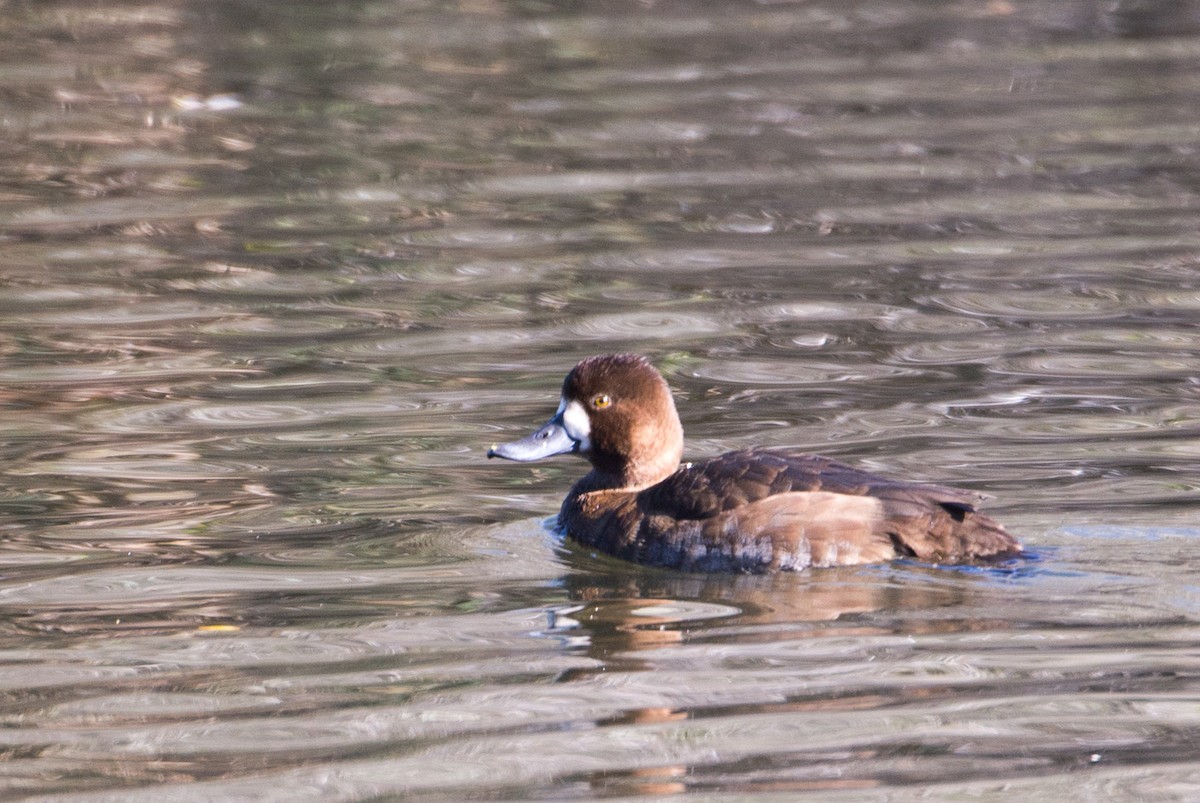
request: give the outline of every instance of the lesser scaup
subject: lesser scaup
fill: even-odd
[[[581,455],[593,468],[571,488],[560,510],[559,525],[579,543],[632,562],[695,571],[768,572],[878,562],[904,556],[935,563],[959,563],[1020,553],[1021,545],[998,523],[975,509],[983,495],[957,488],[886,479],[823,457],[785,449],[749,448],[682,466],[683,432],[668,385],[646,358],[628,353],[593,356],[578,363],[565,378],[559,407],[551,421],[524,439],[490,448],[487,456],[527,462],[567,452]]]

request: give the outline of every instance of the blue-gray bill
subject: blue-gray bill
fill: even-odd
[[[534,461],[555,455],[579,451],[580,442],[572,438],[565,429],[561,413],[539,429],[523,439],[508,443],[491,446],[487,454],[488,458],[499,457],[505,459],[523,462]]]

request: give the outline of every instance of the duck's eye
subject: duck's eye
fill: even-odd
[[[594,409],[600,410],[609,407],[612,403],[611,397],[606,394],[599,394],[592,398],[591,404]]]

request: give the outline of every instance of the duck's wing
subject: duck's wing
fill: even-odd
[[[639,505],[645,513],[670,512],[681,518],[708,520],[746,507],[785,494],[826,494],[873,498],[882,506],[877,533],[889,539],[896,553],[938,563],[1019,552],[1021,545],[996,522],[976,510],[983,494],[945,486],[892,480],[819,456],[780,450],[751,449],[733,452],[700,463],[688,464],[661,483],[639,494]]]
[[[746,449],[728,453],[700,462],[686,464],[665,480],[641,493],[643,508],[648,511],[672,511],[684,518],[705,519],[775,495],[792,492],[825,492],[855,496],[874,495],[882,489],[907,487],[915,484],[890,480],[821,456],[774,449]],[[973,505],[978,499],[977,495],[938,486],[927,486],[937,490],[940,497],[960,505]]]

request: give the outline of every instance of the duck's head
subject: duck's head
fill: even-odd
[[[639,488],[651,485],[670,475],[679,465],[683,448],[683,432],[669,387],[656,369],[642,356],[630,354],[609,354],[590,357],[578,363],[565,377],[558,411],[544,426],[521,440],[494,446],[488,452],[488,456],[520,461],[532,461],[564,453],[580,454],[592,464],[598,483],[610,487]]]

